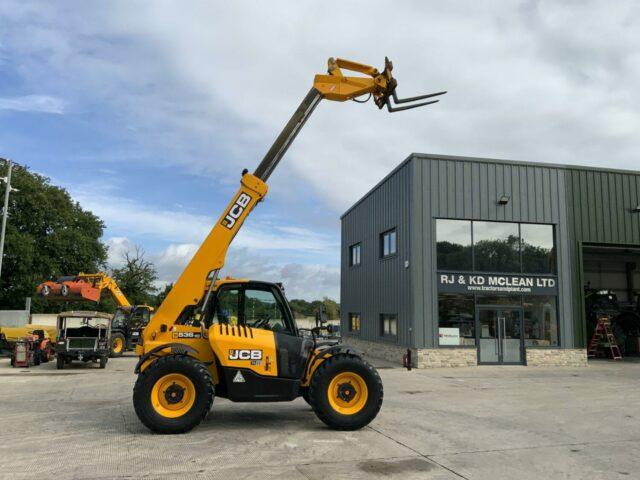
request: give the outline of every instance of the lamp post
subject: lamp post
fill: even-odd
[[[5,235],[8,212],[9,195],[12,190],[17,191],[18,190],[11,187],[11,177],[13,164],[11,160],[7,159],[4,159],[7,164],[8,169],[6,177],[0,177],[0,181],[5,183],[6,185],[4,197],[4,204],[2,212],[2,222],[0,234],[0,278],[1,276],[3,259],[4,249]]]

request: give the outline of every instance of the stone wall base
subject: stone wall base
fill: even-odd
[[[412,367],[419,368],[462,367],[477,366],[477,348],[438,348],[436,349],[411,349],[412,357]],[[526,352],[526,366],[559,366],[582,367],[587,366],[587,354],[585,349],[568,349],[528,348]],[[350,345],[361,351],[368,357],[382,359],[397,365],[402,365],[402,358],[407,351],[406,347],[380,342],[372,342],[349,336],[343,339],[343,343]]]
[[[457,367],[477,366],[477,350],[474,348],[440,348],[438,349],[419,349],[417,352],[417,357],[416,368],[422,368]]]
[[[558,366],[587,367],[587,353],[586,349],[548,349],[527,349],[526,356],[528,366]]]

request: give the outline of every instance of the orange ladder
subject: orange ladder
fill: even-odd
[[[596,328],[590,341],[589,344],[587,353],[589,358],[593,358],[597,356],[600,344],[604,344],[605,348],[609,348],[613,360],[622,360],[622,355],[614,335],[611,330],[610,317],[607,315],[599,315]]]

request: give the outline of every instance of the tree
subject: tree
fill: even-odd
[[[107,259],[107,248],[100,242],[105,224],[94,214],[81,208],[78,203],[73,201],[65,189],[50,184],[50,180],[19,165],[14,165],[11,185],[19,190],[11,193],[5,241],[5,252],[0,283],[0,309],[24,309],[25,297],[33,297],[32,310],[36,312],[60,310],[60,305],[49,304],[34,295],[36,286],[43,281],[83,271],[94,272],[104,267]],[[0,197],[4,195],[5,184],[0,187]]]
[[[133,305],[146,304],[152,304],[155,300],[156,291],[155,282],[158,277],[157,272],[154,265],[145,259],[145,252],[141,247],[135,246],[134,251],[129,251],[124,254],[125,264],[121,267],[113,270],[112,275],[120,288],[124,292],[128,299]]]
[[[324,306],[325,311],[327,315],[327,320],[332,320],[339,319],[340,315],[339,304],[333,300],[327,297],[324,297],[322,303]]]
[[[160,290],[158,294],[156,295],[155,300],[153,306],[156,308],[160,306],[166,297],[173,287],[173,283],[167,283],[169,284],[165,285],[164,289]]]
[[[332,320],[339,318],[339,304],[333,300],[326,297],[321,300],[315,300],[311,302],[301,299],[294,299],[289,302],[296,318],[302,318],[315,317],[317,311],[323,306],[328,318]]]

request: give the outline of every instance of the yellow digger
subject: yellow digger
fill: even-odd
[[[447,93],[441,92],[403,99],[397,97],[391,62],[387,59],[383,71],[347,60],[330,58],[328,64],[328,73],[315,76],[313,86],[254,172],[243,171],[239,189],[146,327],[136,351],[140,358],[135,368],[138,375],[133,392],[134,409],[144,425],[157,433],[183,433],[197,426],[209,412],[215,395],[238,402],[290,401],[301,396],[309,403],[318,417],[331,428],[349,430],[362,428],[374,419],[382,405],[383,387],[377,371],[349,346],[319,339],[322,326],[305,331],[297,327],[281,286],[273,283],[218,277],[230,244],[248,215],[267,193],[267,180],[321,99],[343,102],[347,100],[367,101],[359,98],[368,95],[379,108],[387,107],[390,112],[405,110],[438,102],[430,98]],[[344,76],[343,70],[358,72],[363,76]]]

